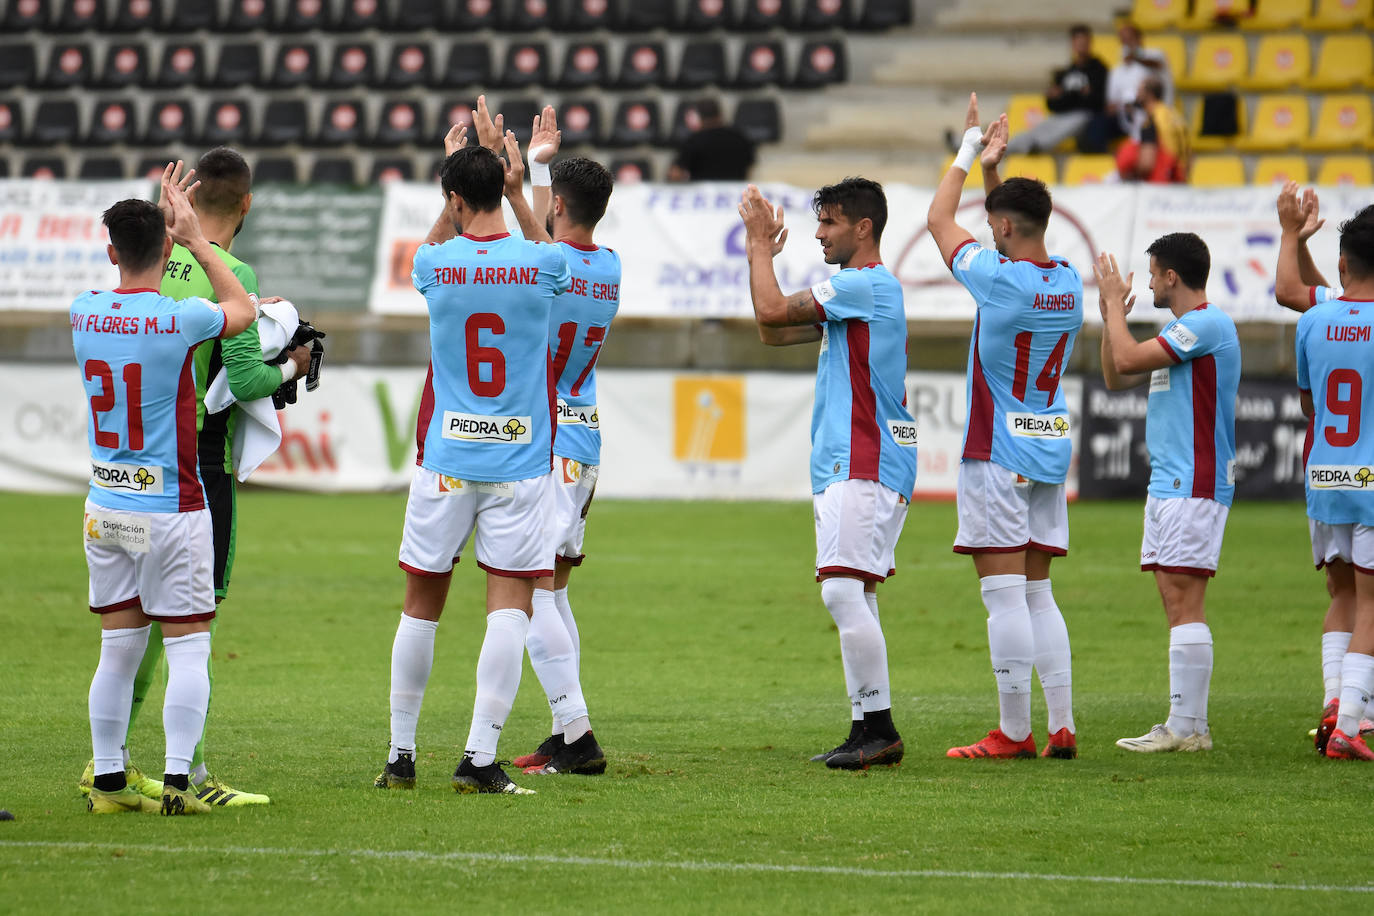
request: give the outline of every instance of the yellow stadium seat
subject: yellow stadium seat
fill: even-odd
[[[1101,183],[1117,175],[1116,158],[1110,155],[1070,155],[1066,160],[1062,180],[1063,185],[1080,185]]]
[[[1195,0],[1192,13],[1178,25],[1183,29],[1207,30],[1220,25],[1239,22],[1242,18],[1248,18],[1250,13],[1250,0]]]
[[[1144,32],[1175,26],[1186,18],[1188,10],[1188,0],[1134,0],[1130,16],[1131,22],[1137,26]]]
[[[1306,33],[1284,33],[1267,35],[1260,39],[1253,61],[1250,75],[1244,82],[1245,88],[1262,90],[1285,89],[1297,85],[1309,75],[1311,63],[1310,43]]]
[[[1303,83],[1305,88],[1323,90],[1346,90],[1362,85],[1369,76],[1374,65],[1374,49],[1367,34],[1333,34],[1326,37],[1322,42],[1312,74]]]
[[[965,191],[983,188],[983,183],[982,170],[980,165],[976,163],[967,176],[964,186]],[[941,177],[948,172],[950,167],[953,163],[953,156],[945,163],[941,173]]]
[[[1185,76],[1176,75],[1176,82],[1179,88],[1189,90],[1215,90],[1233,87],[1245,79],[1248,69],[1248,48],[1245,36],[1235,33],[1206,34],[1198,38],[1194,47],[1192,64]]]
[[[1011,136],[1015,136],[1039,124],[1049,113],[1044,95],[1040,94],[1018,94],[1010,97],[1006,108]]]
[[[1256,0],[1252,15],[1241,20],[1241,27],[1248,30],[1274,30],[1287,29],[1298,25],[1311,9],[1311,0]]]
[[[1310,119],[1307,95],[1297,94],[1268,94],[1260,97],[1246,135],[1238,140],[1236,147],[1247,150],[1280,150],[1301,145],[1308,137]]]
[[[1374,116],[1369,95],[1362,94],[1334,94],[1323,96],[1312,135],[1303,145],[1306,149],[1321,150],[1336,150],[1359,147],[1370,142],[1372,132],[1371,125]]]
[[[1102,61],[1109,69],[1120,63],[1122,57],[1121,42],[1115,33],[1099,32],[1092,35],[1091,53]]]
[[[1316,0],[1312,14],[1304,19],[1303,26],[1309,29],[1336,31],[1351,30],[1363,27],[1365,21],[1371,16],[1374,0]]]
[[[1193,105],[1190,123],[1190,145],[1193,150],[1200,152],[1225,150],[1235,145],[1245,134],[1247,125],[1246,107],[1242,100],[1236,107],[1238,134],[1232,136],[1218,135],[1201,135],[1204,101],[1200,99]]]
[[[1006,156],[1002,164],[1001,174],[1004,178],[1015,177],[1023,177],[1037,179],[1049,185],[1057,184],[1057,170],[1055,158],[1049,155],[1018,155],[1012,154]]]
[[[1184,38],[1180,35],[1161,35],[1155,34],[1144,36],[1143,43],[1145,47],[1162,51],[1167,58],[1169,70],[1175,81],[1183,77],[1187,72],[1187,51]]]
[[[1240,157],[1235,155],[1196,156],[1191,163],[1189,175],[1189,185],[1201,187],[1233,187],[1242,186],[1246,183],[1244,165]]]
[[[1366,187],[1374,184],[1374,166],[1368,156],[1356,155],[1331,155],[1324,158],[1318,172],[1316,184],[1323,186],[1332,186],[1336,185]]]
[[[1258,185],[1282,184],[1291,180],[1304,185],[1308,183],[1309,173],[1307,159],[1302,156],[1283,155],[1279,156],[1261,156],[1257,159],[1251,184]]]

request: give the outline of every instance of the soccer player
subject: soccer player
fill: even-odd
[[[1339,673],[1339,701],[1330,724],[1325,710],[1318,737],[1326,757],[1374,761],[1374,755],[1361,735],[1361,721],[1374,686],[1374,491],[1369,490],[1374,451],[1360,432],[1374,417],[1374,411],[1363,396],[1364,379],[1374,379],[1374,352],[1370,345],[1374,324],[1374,206],[1366,207],[1341,226],[1339,272],[1345,294],[1314,305],[1299,318],[1296,340],[1297,372],[1304,410],[1314,421],[1310,452],[1305,463],[1307,504],[1314,563],[1328,570],[1333,610],[1338,602],[1353,610],[1352,625]],[[1300,222],[1293,218],[1293,207],[1280,207],[1284,236],[1295,236]]]
[[[1094,266],[1104,323],[1101,356],[1106,386],[1114,391],[1150,383],[1145,434],[1151,467],[1141,551],[1141,570],[1153,572],[1169,625],[1170,712],[1168,718],[1140,737],[1119,739],[1116,745],[1132,752],[1207,751],[1214,745],[1207,718],[1207,701],[1213,662],[1212,636],[1205,616],[1205,590],[1218,565],[1226,520],[1234,494],[1235,408],[1241,365],[1241,352],[1234,323],[1224,312],[1208,303],[1205,289],[1210,267],[1210,255],[1204,241],[1190,232],[1162,236],[1146,248],[1155,308],[1170,310],[1174,317],[1155,337],[1139,342],[1131,335],[1125,319],[1135,299],[1130,295],[1132,275],[1122,278],[1113,256],[1101,254]]]
[[[309,365],[309,349],[301,346],[289,351],[283,365],[264,364],[256,321],[241,333],[197,349],[195,357],[196,400],[199,464],[214,534],[214,580],[217,605],[227,596],[236,547],[236,487],[231,449],[240,409],[237,403],[216,414],[207,413],[204,403],[207,386],[223,367],[231,391],[239,403],[270,396],[282,383],[305,373]],[[258,280],[252,268],[229,252],[234,239],[242,229],[251,205],[251,170],[240,153],[221,146],[204,153],[195,169],[198,185],[190,200],[206,237],[215,252],[252,296],[259,295]],[[200,297],[215,301],[215,292],[207,274],[184,247],[174,246],[159,288],[164,295],[177,299]],[[219,807],[270,804],[270,796],[233,788],[209,773],[204,758],[203,733],[192,760],[191,779],[199,798]],[[132,730],[161,662],[161,643],[153,637],[136,678],[130,722]],[[160,795],[160,786],[126,759],[128,779],[152,796]],[[81,782],[83,790],[89,787],[89,767]],[[217,629],[217,616],[210,629]]]
[[[887,220],[887,200],[880,184],[863,178],[849,178],[816,191],[811,204],[819,222],[816,232],[826,263],[841,265],[839,272],[814,287],[784,296],[771,263],[787,241],[782,216],[753,184],[745,188],[739,208],[745,226],[752,301],[762,343],[776,347],[821,341],[812,422],[811,476],[817,549],[816,574],[824,603],[839,631],[842,664],[851,710],[850,734],[836,747],[810,758],[835,769],[853,770],[900,763],[905,748],[892,720],[886,644],[879,617],[876,586],[895,572],[895,551],[916,477],[916,427],[905,405],[907,328],[901,285],[881,262],[880,239]]]
[[[985,132],[979,126],[976,95],[971,95],[960,153],[938,187],[927,214],[930,231],[953,275],[972,295],[978,308],[967,363],[967,419],[957,487],[958,525],[953,551],[972,556],[986,610],[990,654],[999,700],[999,725],[977,743],[949,748],[946,756],[958,758],[1034,757],[1036,753],[1030,709],[1032,667],[1038,671],[1048,710],[1049,736],[1044,756],[1065,759],[1077,757],[1076,730],[1072,712],[1071,652],[1066,623],[1054,599],[1049,575],[1052,558],[1068,553],[1068,528],[1065,480],[1071,458],[1070,418],[1060,380],[1082,322],[1083,283],[1076,268],[1046,250],[1045,234],[1052,208],[1051,195],[1041,182],[1020,177],[1001,182],[996,172],[1009,138],[1005,114]],[[955,219],[966,174],[980,158],[987,195],[984,203],[996,250],[984,249]]]
[[[499,157],[483,146],[465,147],[465,131],[455,126],[445,139],[447,157],[440,171],[445,208],[414,258],[412,281],[429,306],[432,357],[417,425],[419,455],[408,499],[399,563],[406,572],[405,599],[392,653],[390,750],[387,764],[374,783],[380,788],[413,788],[416,723],[432,665],[435,634],[445,603],[453,569],[471,535],[478,563],[487,573],[485,634],[476,668],[477,688],[469,737],[451,784],[460,793],[530,794],[515,785],[494,758],[498,740],[518,690],[535,580],[554,574],[554,548],[546,512],[552,500],[552,440],[556,409],[548,355],[548,329],[554,297],[570,288],[570,275],[562,247],[514,238],[506,231],[501,205],[506,172]]]
[[[255,302],[206,240],[184,190],[194,171],[182,179],[180,162],[164,170],[160,208],[146,201],[125,199],[102,215],[110,237],[109,258],[119,268],[120,284],[114,291],[82,293],[70,307],[74,351],[90,405],[89,441],[92,475],[83,524],[91,611],[101,616],[101,654],[88,694],[94,768],[87,808],[95,814],[158,810],[167,815],[207,813],[212,809],[195,795],[190,782],[191,756],[203,728],[209,700],[208,664],[214,615],[211,525],[196,461],[193,352],[202,341],[241,333],[255,317]],[[159,623],[169,669],[163,712],[167,754],[159,804],[128,783],[122,747],[128,726],[134,679],[155,622]],[[155,290],[175,240],[206,271],[219,304],[197,297],[177,301]]]

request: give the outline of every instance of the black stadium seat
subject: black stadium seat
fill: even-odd
[[[742,30],[760,30],[785,29],[790,26],[791,20],[788,0],[743,0],[743,11],[737,27]]]
[[[53,46],[50,52],[45,84],[52,88],[65,88],[85,85],[90,81],[92,68],[92,56],[89,46],[85,44],[58,44]]]
[[[548,46],[541,42],[517,42],[509,45],[506,52],[500,85],[507,88],[521,89],[549,84]]]
[[[736,75],[735,85],[746,89],[779,84],[784,80],[784,60],[782,43],[778,41],[750,41],[743,46]]]
[[[312,165],[309,179],[311,184],[334,183],[349,185],[356,185],[356,173],[352,158],[328,157],[326,158],[317,158]]]
[[[516,138],[522,145],[528,143],[532,132],[532,124],[534,117],[542,111],[543,103],[532,99],[516,99],[502,98],[499,106],[491,109],[492,116],[498,113],[504,116],[504,127],[514,132]]]
[[[77,103],[68,99],[45,99],[38,104],[27,142],[32,145],[47,145],[76,142],[79,132]]]
[[[578,42],[568,45],[564,58],[562,74],[558,82],[559,86],[566,89],[598,88],[606,85],[609,80],[609,69],[604,42]]]
[[[106,30],[116,32],[130,32],[142,30],[156,30],[161,20],[161,0],[119,0],[114,17],[105,26]]]
[[[523,33],[540,29],[560,29],[563,24],[559,0],[514,0],[501,26],[508,31]]]
[[[216,0],[177,0],[170,4],[171,13],[165,31],[175,35],[181,35],[198,30],[215,31],[218,27],[218,21]]]
[[[102,30],[104,26],[103,2],[99,0],[64,0],[55,25],[57,31],[64,34],[90,30]]]
[[[127,42],[107,46],[103,71],[96,85],[101,88],[114,89],[134,87],[148,83],[149,61],[149,53],[146,46],[137,42]]]
[[[372,144],[378,146],[394,146],[423,143],[431,139],[431,135],[426,132],[426,122],[423,110],[417,101],[405,100],[392,100],[382,104],[377,124],[377,128],[371,139]]]
[[[439,106],[435,140],[441,140],[452,125],[459,124],[466,124],[469,128],[469,140],[475,138],[475,133],[471,130],[472,120],[472,112],[476,109],[476,98],[450,98]]]
[[[323,76],[322,85],[332,89],[347,89],[360,88],[374,83],[376,78],[376,50],[372,44],[364,43],[342,43],[335,46],[332,64]]]
[[[275,18],[272,0],[229,0],[228,15],[223,27],[224,31],[241,32],[260,30],[272,30]]]
[[[563,147],[579,145],[599,145],[602,138],[602,122],[600,106],[595,100],[571,99],[564,99],[559,107],[558,118]]]
[[[311,85],[317,82],[318,58],[318,48],[312,41],[289,42],[279,45],[272,73],[266,84],[269,88],[280,89],[296,88]]]
[[[858,28],[872,30],[883,30],[900,25],[906,25],[912,23],[912,0],[864,0],[862,12],[855,23]]]
[[[683,50],[677,73],[676,86],[683,89],[697,89],[708,86],[720,86],[726,83],[726,72],[725,49],[722,43],[713,39],[703,39],[688,42]]]
[[[231,88],[243,85],[256,85],[259,81],[261,69],[261,45],[257,42],[240,42],[221,45],[217,64],[210,85],[219,88]]]
[[[120,157],[108,156],[91,156],[82,158],[78,173],[78,178],[86,180],[109,180],[122,179],[126,177],[124,165]]]
[[[46,27],[49,4],[41,0],[9,0],[3,19],[0,19],[0,34],[13,35],[24,31],[42,29]]]
[[[639,89],[663,84],[666,80],[666,68],[663,42],[654,41],[627,42],[623,53],[618,82],[619,88],[630,89]]]
[[[381,184],[398,180],[412,180],[414,176],[414,169],[413,162],[407,157],[378,157],[373,160],[369,175],[369,184]]]
[[[67,173],[66,163],[62,158],[53,156],[35,156],[24,159],[20,172],[21,177],[47,179],[64,179]]]
[[[158,100],[150,107],[142,142],[148,145],[186,144],[191,141],[192,130],[191,126],[192,112],[190,103],[185,100]]]
[[[254,184],[263,183],[294,183],[299,179],[295,157],[260,157],[254,165],[252,171],[252,179]]]
[[[713,29],[729,29],[734,22],[732,0],[686,0],[685,11],[679,27],[685,31],[705,31]]]
[[[132,177],[156,180],[162,175],[168,162],[174,162],[180,155],[171,151],[161,154],[144,156],[139,158],[134,171]]]
[[[285,0],[279,27],[282,31],[295,32],[328,28],[331,24],[330,3],[325,0]]]
[[[697,107],[698,101],[694,99],[683,99],[678,102],[668,129],[667,141],[676,146],[681,145],[690,134],[700,128],[700,118]]]
[[[16,144],[23,134],[24,120],[22,110],[16,101],[0,101],[0,144]]]
[[[332,147],[343,144],[360,142],[363,136],[364,114],[362,103],[355,100],[340,100],[327,103],[324,107],[319,128],[314,141],[315,145]]]
[[[451,88],[474,86],[485,88],[494,82],[494,73],[490,45],[486,41],[456,43],[451,46],[446,67],[440,81],[441,86]]]
[[[649,97],[625,99],[618,104],[607,141],[608,145],[615,147],[625,147],[643,144],[656,144],[659,140],[660,117],[657,101]]]
[[[566,12],[565,26],[569,31],[576,32],[594,31],[600,29],[617,29],[621,23],[620,4],[615,0],[567,0],[568,4]],[[637,0],[625,0],[631,4]]]
[[[636,157],[632,158],[615,158],[611,160],[608,167],[617,184],[632,184],[644,181],[652,180],[652,165],[649,159]]]
[[[778,142],[781,138],[781,117],[778,104],[774,99],[762,98],[741,100],[737,105],[734,118],[734,126],[756,143]]]
[[[170,88],[180,88],[203,84],[205,80],[206,68],[204,47],[198,43],[168,43],[164,47],[156,84],[161,87]]]
[[[302,99],[290,98],[275,98],[268,101],[264,110],[258,142],[266,146],[273,146],[306,142],[308,135],[308,116],[306,103]]]
[[[459,34],[470,31],[484,29],[495,29],[502,26],[501,3],[496,0],[456,0],[456,7],[449,20],[449,26]]]
[[[440,25],[440,9],[442,5],[431,0],[396,0],[396,12],[390,27],[397,32],[410,32],[434,28]]]
[[[800,53],[793,85],[799,88],[812,88],[842,82],[847,78],[847,64],[844,43],[837,40],[806,41]]]
[[[129,144],[137,135],[135,112],[133,104],[128,101],[105,100],[96,103],[93,108],[90,126],[86,136],[86,144],[91,145]]]
[[[843,29],[850,25],[852,16],[850,0],[801,0],[801,9],[797,24],[801,30]]]
[[[206,106],[204,125],[201,135],[201,142],[208,146],[228,145],[233,146],[243,145],[252,138],[251,112],[247,101],[240,99],[211,99]]]
[[[386,8],[383,0],[341,0],[342,12],[336,27],[339,31],[354,32],[370,29],[383,29],[387,27]]]
[[[670,29],[673,25],[674,3],[670,0],[631,0],[627,5],[618,27],[628,32],[644,32],[659,29]]]
[[[10,89],[18,87],[29,87],[35,84],[37,68],[35,51],[32,45],[24,44],[0,44],[0,89]]]
[[[381,83],[384,87],[394,89],[417,88],[429,84],[431,80],[431,63],[433,55],[430,45],[424,42],[398,42],[392,49],[389,65]]]

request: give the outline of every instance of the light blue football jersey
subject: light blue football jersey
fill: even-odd
[[[906,407],[907,326],[901,285],[882,264],[876,263],[860,268],[846,268],[810,289],[823,323],[811,431],[811,473],[813,492],[820,493],[833,482],[849,479],[874,480],[908,499],[913,492],[917,469],[916,424]]]
[[[951,261],[952,274],[972,294],[978,309],[970,344],[966,385],[967,412],[962,459],[989,460],[1031,480],[1057,484],[1065,481],[1072,457],[1071,420],[1061,382],[1064,365],[1069,361],[1083,320],[1083,287],[1079,273],[1067,260],[1056,256],[1046,263],[1008,259],[970,239],[955,251]]]
[[[597,246],[586,247],[567,241],[561,241],[571,273],[571,284],[568,291],[558,296],[553,305],[549,344],[557,388],[557,426],[554,444],[555,455],[590,465],[600,465],[601,439],[597,402],[595,364],[611,323],[618,311],[621,268],[620,256],[611,249]]]
[[[553,297],[569,289],[570,276],[562,245],[531,242],[504,233],[488,237],[458,236],[441,244],[420,246],[413,261],[412,283],[427,299],[432,357],[417,423],[417,463],[437,473],[471,481],[508,482],[541,476],[552,469],[552,434],[556,401],[547,346]]]
[[[1147,410],[1146,437],[1151,466],[1149,494],[1158,498],[1210,498],[1229,507],[1234,497],[1235,407],[1241,370],[1241,352],[1234,321],[1220,309],[1206,303],[1169,322],[1156,338],[1173,360],[1175,365],[1155,370],[1151,375]]]
[[[194,511],[206,506],[197,460],[196,395],[193,354],[200,342],[220,336],[226,320],[221,307],[200,297],[176,300],[150,289],[88,291],[74,299],[70,311],[73,346],[88,402],[88,436],[92,469],[89,497],[94,504],[111,509],[158,513]]]
[[[1311,392],[1314,410],[1311,449],[1306,462],[1306,498],[1309,518],[1330,524],[1353,524],[1374,525],[1374,434],[1374,386],[1366,393],[1365,382],[1374,383],[1374,302],[1340,298],[1323,298],[1299,318],[1296,336],[1297,378],[1299,389]]]

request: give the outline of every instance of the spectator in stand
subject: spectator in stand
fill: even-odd
[[[1123,180],[1159,183],[1176,183],[1186,181],[1189,155],[1187,132],[1183,119],[1174,106],[1164,101],[1164,85],[1158,78],[1148,78],[1141,84],[1136,106],[1142,115],[1140,140],[1127,140],[1117,151],[1118,172]]]
[[[1136,103],[1142,82],[1152,77],[1161,81],[1163,102],[1173,104],[1174,89],[1166,55],[1162,51],[1142,47],[1140,30],[1131,23],[1121,25],[1118,33],[1122,47],[1122,61],[1108,74],[1105,110],[1091,121],[1085,132],[1082,149],[1086,151],[1106,152],[1109,144],[1116,139],[1124,136],[1139,141],[1144,119]]]
[[[1091,52],[1092,32],[1089,26],[1078,23],[1069,29],[1071,58],[1067,66],[1054,71],[1051,84],[1046,94],[1046,104],[1051,114],[1038,124],[1012,138],[1008,145],[1008,153],[1034,153],[1052,150],[1066,138],[1077,137],[1079,152],[1105,152],[1105,148],[1089,149],[1084,147],[1083,129],[1093,120],[1093,116],[1104,111],[1108,72],[1105,63]]]
[[[697,102],[695,107],[701,124],[684,142],[668,172],[669,181],[746,181],[755,160],[755,143],[739,130],[725,123],[719,102],[709,97]]]

